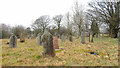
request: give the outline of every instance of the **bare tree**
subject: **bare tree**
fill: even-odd
[[[50,22],[50,17],[47,15],[43,15],[45,16],[42,16],[35,20],[35,21],[31,26],[34,31],[36,35],[40,32],[44,33],[45,28],[46,29]]]
[[[73,12],[73,19],[74,23],[78,28],[79,32],[78,30],[79,34],[80,37],[81,35],[81,43],[84,44],[85,42],[85,29],[84,24],[85,26],[84,21],[84,13],[85,15],[83,5],[81,5],[76,1],[74,5]]]
[[[20,37],[20,35],[23,34],[25,35],[25,27],[21,25],[18,25],[12,28],[12,33],[14,33],[19,39]]]
[[[31,35],[32,32],[30,27],[27,27],[25,30],[27,38],[29,39]]]
[[[68,36],[71,35],[72,35],[72,26],[73,24],[71,19],[70,21],[70,14],[69,11],[66,15],[67,20],[66,18],[67,24],[67,32]]]
[[[71,40],[72,38],[72,23],[73,25],[72,21],[71,17],[72,18],[69,12],[67,12],[64,18],[64,21],[66,24],[65,23],[66,27],[63,27],[65,28],[60,30],[65,31],[61,34],[67,35],[68,40],[71,36]],[[61,28],[62,28],[62,27],[61,26]],[[72,43],[72,40],[71,41]]]
[[[79,37],[81,34],[82,27],[83,19],[83,10],[84,10],[82,5],[81,5],[76,1],[73,8],[73,18],[74,24],[78,27],[79,33]]]
[[[9,38],[9,37],[11,33],[11,27],[8,25],[4,24],[0,24],[0,38]]]
[[[58,33],[60,37],[60,24],[63,17],[62,15],[58,15],[54,17],[53,16],[53,21],[54,19],[56,26],[57,24],[58,29]]]
[[[69,36],[70,28],[69,30],[70,26],[70,24],[69,26],[70,22],[69,17],[70,19],[69,11],[66,16],[67,20],[67,32]]]
[[[97,20],[104,23],[108,25],[109,26],[108,30],[111,37],[113,38],[117,38],[117,34],[119,29],[119,24],[118,26],[119,22],[119,16],[118,18],[119,12],[118,13],[119,7],[119,2],[116,1],[118,0],[114,0],[114,2],[109,2],[106,0],[103,2],[99,2],[96,0],[94,1],[96,2],[91,2],[90,1],[89,6],[92,8],[88,10],[90,15],[94,16],[98,16],[99,19]]]
[[[49,29],[51,34],[54,35],[55,35],[55,32],[57,32],[57,27],[53,24],[49,26],[48,29]]]
[[[85,28],[86,26],[85,32],[87,32],[89,36],[89,43],[90,41],[90,36],[91,32],[90,28],[91,26],[91,22],[89,21],[91,21],[89,16],[86,12],[85,15]]]

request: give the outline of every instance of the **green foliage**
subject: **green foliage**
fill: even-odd
[[[90,17],[95,18],[98,22],[99,20],[99,24],[101,22],[107,24],[107,28],[109,32],[109,34],[110,34],[112,38],[117,38],[117,34],[119,29],[119,11],[118,13],[119,9],[118,11],[119,7],[119,2],[115,1],[116,2],[107,2],[106,0],[103,2],[99,2],[96,0],[94,1],[96,2],[90,2],[89,5],[92,9],[89,9],[88,11],[88,15],[89,13]]]
[[[55,53],[61,52],[63,50],[59,49],[55,49]]]
[[[34,51],[35,50],[31,48],[27,49],[30,51]]]
[[[35,58],[39,59],[43,57],[41,55],[37,55],[36,54]]]

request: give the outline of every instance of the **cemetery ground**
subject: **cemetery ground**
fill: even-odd
[[[89,42],[88,37],[86,37],[86,42],[85,44],[81,44],[80,41],[81,41],[80,38],[73,37],[73,42],[69,42],[67,39],[65,42],[61,42],[60,38],[59,40],[58,38],[58,43],[60,48],[63,48],[63,50],[56,51],[56,57],[50,57],[42,58],[42,55],[43,47],[37,44],[37,39],[25,39],[27,40],[23,43],[20,43],[18,38],[17,48],[9,48],[9,45],[5,43],[10,40],[8,39],[3,39],[2,42],[2,65],[5,66],[118,66],[118,39],[111,38],[106,36],[107,37],[94,38],[94,42],[92,43]],[[99,55],[90,54],[91,51],[99,53],[97,54]]]

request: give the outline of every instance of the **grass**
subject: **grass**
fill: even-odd
[[[62,42],[60,41],[62,40],[58,39],[60,49],[61,48],[63,48],[63,50],[60,50],[56,51],[56,57],[53,58],[51,57],[42,58],[42,54],[43,48],[42,46],[37,45],[37,39],[26,39],[25,43],[20,43],[18,38],[18,41],[17,48],[10,48],[8,47],[10,46],[5,43],[10,40],[6,39],[3,39],[2,42],[2,65],[5,66],[118,66],[118,40],[116,39],[111,38],[107,37],[94,38],[94,42],[93,43],[89,43],[88,41],[88,37],[86,37],[86,44],[81,44],[80,42],[80,38],[77,38],[73,37],[73,42],[69,42],[67,39],[66,42]],[[93,55],[88,52],[93,51],[98,53],[100,55]]]

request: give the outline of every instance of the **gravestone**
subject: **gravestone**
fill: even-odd
[[[53,43],[54,49],[59,49],[58,42],[58,38],[57,37],[53,37]]]
[[[81,33],[81,43],[84,44],[85,44],[85,32],[83,30]]]
[[[50,56],[54,57],[55,56],[55,52],[53,44],[53,38],[49,31],[47,30],[45,30],[45,31],[41,37],[42,45],[43,43],[43,48],[42,57]]]
[[[39,45],[41,45],[42,44],[41,39],[41,34],[39,33],[37,38],[38,44]]]
[[[117,38],[119,38],[119,31],[117,34]]]
[[[20,37],[20,42],[25,42],[25,38],[23,34],[21,34]]]
[[[69,37],[68,37],[70,42],[72,42],[72,36],[70,34]]]
[[[10,38],[9,47],[12,48],[13,48],[17,47],[17,38],[13,33]]]
[[[63,42],[65,42],[65,37],[62,33],[61,40]]]

